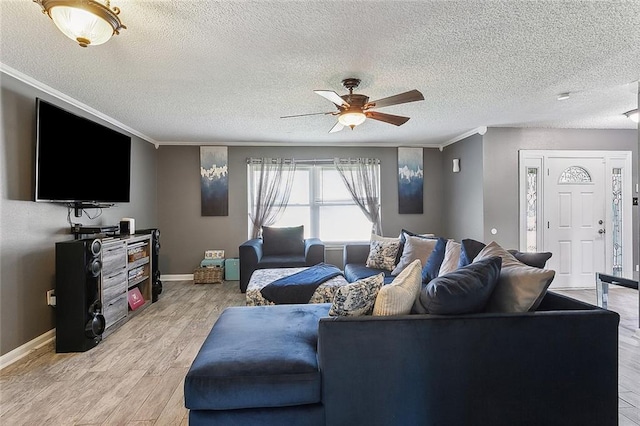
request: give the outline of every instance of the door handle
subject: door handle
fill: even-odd
[[[606,230],[605,232],[605,229],[602,228],[598,230],[598,233],[601,234],[605,234]]]

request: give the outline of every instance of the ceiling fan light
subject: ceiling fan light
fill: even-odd
[[[60,31],[83,47],[90,45],[99,45],[106,42],[115,34],[119,34],[119,30],[126,28],[121,22],[118,16],[120,10],[115,7],[111,10],[109,0],[104,4],[96,0],[33,0],[41,5],[44,13],[48,14]]]
[[[349,126],[353,129],[356,126],[361,124],[365,121],[366,117],[364,113],[359,111],[347,111],[339,115],[338,121],[345,126]]]
[[[630,119],[636,123],[639,123],[640,119],[640,116],[639,109],[637,109],[629,111],[623,114]]]

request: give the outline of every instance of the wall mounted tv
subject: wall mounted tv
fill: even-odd
[[[131,142],[130,137],[91,120],[79,116],[38,98],[36,102],[37,127],[36,132],[35,201],[73,203],[76,207],[82,206],[130,202],[130,176]]]

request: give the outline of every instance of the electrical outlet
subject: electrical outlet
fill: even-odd
[[[56,301],[55,290],[50,290],[46,292],[47,304],[47,305],[52,306],[56,306]]]

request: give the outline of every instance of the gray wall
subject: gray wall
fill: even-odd
[[[1,74],[0,85],[1,114],[0,135],[0,247],[0,356],[55,328],[55,309],[46,304],[46,291],[55,288],[55,242],[73,239],[67,220],[67,208],[57,204],[33,202],[33,190],[35,139],[35,98],[39,97],[78,114],[113,127],[82,111],[5,74]],[[94,221],[86,217],[76,218],[71,214],[72,221],[87,224],[116,225],[122,217],[135,217],[137,229],[157,226],[156,162],[157,152],[153,145],[133,136],[132,141],[132,176],[131,201],[103,211],[102,215]]]
[[[492,129],[482,138],[476,135],[445,148],[443,153],[436,149],[424,149],[425,188],[424,193],[424,215],[398,215],[397,208],[397,148],[229,147],[230,193],[229,217],[200,217],[199,147],[195,146],[178,147],[162,146],[158,151],[150,144],[134,136],[132,140],[132,176],[131,201],[106,210],[95,220],[71,218],[86,224],[115,224],[123,217],[135,217],[137,228],[158,227],[162,230],[160,265],[163,274],[188,274],[193,272],[207,248],[223,248],[229,256],[237,256],[238,245],[247,238],[246,157],[291,157],[304,159],[361,156],[381,158],[382,164],[383,226],[385,235],[396,236],[403,227],[415,232],[430,232],[455,238],[494,239],[507,247],[518,247],[518,149],[536,149],[631,150],[637,166],[640,141],[637,131],[518,129]],[[55,328],[54,309],[46,305],[45,292],[55,286],[55,242],[72,239],[67,222],[67,209],[60,205],[32,202],[35,116],[35,98],[40,97],[84,116],[88,114],[4,74],[0,74],[0,228],[0,356]],[[635,263],[638,263],[638,207],[633,207]],[[461,158],[461,173],[454,175],[451,171],[451,158]],[[495,237],[488,232],[493,226],[500,230]],[[634,167],[634,182],[638,182],[637,167]]]
[[[324,159],[338,157],[371,157],[381,159],[381,188],[383,229],[385,236],[398,236],[402,228],[417,232],[429,232],[438,234],[442,232],[442,208],[441,203],[442,191],[441,154],[438,149],[424,149],[424,214],[398,215],[397,176],[397,148],[287,147],[229,147],[229,217],[202,217],[200,211],[199,146],[160,146],[159,151],[158,197],[159,201],[159,225],[162,234],[160,262],[162,274],[190,274],[198,266],[206,249],[224,249],[226,257],[237,257],[238,246],[248,238],[246,157],[278,157],[302,159]]]
[[[483,175],[484,197],[484,241],[494,240],[505,247],[517,248],[519,240],[518,175],[519,149],[535,150],[615,150],[632,151],[632,164],[637,164],[638,154],[638,130],[601,130],[489,128],[484,136],[483,147],[483,155],[484,171]],[[633,210],[634,264],[638,264],[638,207],[634,206]],[[633,167],[633,182],[638,183],[638,169]],[[493,227],[499,232],[494,236],[490,232]],[[638,195],[634,190],[634,197]]]
[[[483,164],[482,160],[483,144],[483,136],[476,134],[444,148],[442,158],[443,164],[442,168],[443,208],[443,227],[445,236],[459,241],[465,238],[471,238],[480,241],[484,241],[483,206]],[[460,162],[460,172],[453,174],[452,163],[454,158],[458,158]]]

